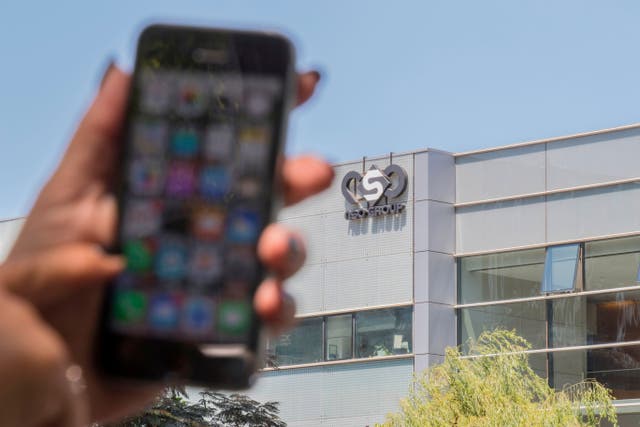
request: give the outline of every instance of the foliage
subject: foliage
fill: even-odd
[[[194,403],[189,401],[185,389],[169,388],[149,407],[141,413],[130,418],[108,426],[109,427],[220,427],[224,426],[243,427],[286,427],[286,423],[279,418],[279,410],[277,402],[260,403],[244,395],[236,394],[229,395],[208,390],[199,393],[200,399]]]
[[[538,376],[529,366],[527,354],[522,352],[530,348],[529,343],[511,331],[498,330],[483,333],[476,342],[470,342],[470,356],[464,359],[457,348],[447,348],[444,362],[417,375],[408,397],[401,402],[400,413],[388,415],[383,427],[487,426],[597,426],[603,418],[617,426],[617,419],[610,390],[593,380],[587,380],[559,391],[550,387],[545,379]]]

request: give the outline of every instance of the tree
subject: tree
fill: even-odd
[[[595,426],[605,419],[617,426],[617,419],[610,391],[594,380],[587,380],[558,391],[550,387],[545,379],[538,376],[529,366],[527,354],[522,352],[530,348],[530,344],[512,331],[498,330],[483,333],[476,342],[470,342],[470,358],[463,358],[458,348],[447,348],[444,362],[417,375],[407,398],[402,401],[399,413],[388,415],[384,427],[493,426]]]
[[[168,388],[152,405],[139,414],[127,419],[105,427],[220,427],[224,426],[241,427],[286,427],[286,423],[279,418],[279,410],[277,402],[260,403],[244,395],[238,394],[229,395],[207,390],[199,393],[200,398],[196,403],[189,402],[185,389],[175,388]]]

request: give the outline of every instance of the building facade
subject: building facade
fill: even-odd
[[[291,426],[372,426],[399,408],[399,400],[407,394],[414,373],[442,360],[446,346],[462,345],[495,327],[513,329],[531,343],[530,362],[533,368],[557,388],[588,378],[596,378],[613,390],[622,425],[638,424],[640,409],[640,162],[640,124],[596,132],[457,154],[432,149],[363,159],[335,165],[336,178],[331,187],[318,196],[282,211],[278,221],[301,232],[308,241],[307,265],[287,283],[287,290],[296,298],[298,323],[294,329],[267,343],[267,364],[249,394],[260,401],[280,401],[282,417]],[[0,257],[5,255],[23,221],[0,221]]]

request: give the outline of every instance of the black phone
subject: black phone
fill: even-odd
[[[140,36],[122,139],[120,180],[118,185],[119,221],[114,251],[126,257],[126,269],[107,288],[97,346],[98,365],[109,375],[158,381],[168,379],[228,388],[247,388],[258,363],[260,323],[253,309],[253,295],[264,274],[255,251],[259,236],[272,217],[277,197],[276,170],[285,137],[287,114],[293,106],[295,87],[294,55],[291,43],[280,34],[159,25],[147,27]]]

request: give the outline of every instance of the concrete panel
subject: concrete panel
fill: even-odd
[[[612,234],[640,231],[640,184],[633,183],[611,187],[559,194],[548,197],[547,208],[547,234],[550,242],[574,239],[581,239]]]
[[[429,199],[429,152],[414,153],[414,196],[415,200],[425,200]]]
[[[248,394],[259,401],[280,401],[281,416],[290,427],[303,426],[348,426],[361,427],[383,421],[387,413],[397,411],[399,407],[399,402],[408,392],[413,372],[413,359],[373,362],[265,372]]]
[[[455,246],[455,211],[453,205],[429,200],[428,205],[428,250],[446,253],[453,254]]]
[[[549,190],[585,185],[630,178],[640,177],[640,164],[637,160],[640,156],[640,129],[635,129],[554,142],[547,145],[547,184]]]
[[[0,262],[4,260],[7,256],[13,245],[24,223],[24,218],[0,221]]]
[[[490,199],[536,192],[545,191],[545,144],[540,144],[526,146],[484,153],[473,154],[456,158],[456,202],[458,203]]]
[[[428,152],[428,199],[448,203],[455,203],[455,161],[453,156],[449,154],[433,151]]]
[[[455,311],[453,306],[435,303],[428,303],[429,345],[428,353],[432,354],[443,355],[446,347],[456,346],[457,342],[456,333],[456,320]]]
[[[409,302],[413,301],[413,286],[412,282],[413,264],[413,253],[401,253],[392,255],[355,259],[329,263],[325,264],[324,281],[324,310],[337,310]]]
[[[416,303],[423,302],[427,302],[429,298],[429,258],[428,256],[429,252],[426,251],[422,252],[418,252],[414,253],[414,260],[413,264],[414,272],[414,300]]]
[[[285,282],[285,289],[295,299],[297,308],[297,314],[302,315],[312,313],[316,313],[323,310],[324,302],[324,266],[321,264],[307,264],[297,273]]]
[[[415,356],[414,369],[415,373],[420,373],[426,369],[440,364],[444,362],[444,356],[439,355],[427,354],[421,354]]]
[[[430,328],[429,321],[429,303],[417,303],[414,305],[413,338],[413,349],[415,354],[424,354],[429,353],[429,332]]]
[[[455,304],[456,300],[456,268],[455,261],[453,256],[436,252],[427,252],[428,256],[428,301],[446,304]]]
[[[306,264],[312,264],[321,262],[326,251],[325,244],[327,240],[325,237],[325,217],[332,214],[315,214],[317,215],[292,217],[280,220],[279,223],[300,234],[304,238],[306,247]],[[340,215],[336,213],[335,215]]]
[[[429,246],[429,200],[424,200],[414,202],[414,250],[417,252],[428,250]]]
[[[463,253],[503,249],[545,242],[545,206],[543,197],[533,198],[459,208],[456,212],[456,253]]]

